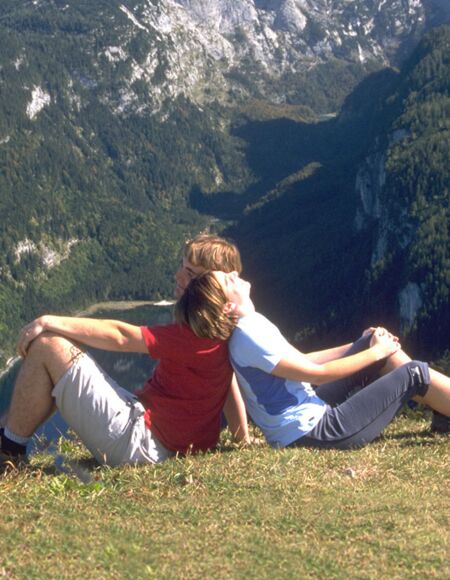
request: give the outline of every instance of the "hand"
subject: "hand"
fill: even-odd
[[[17,345],[17,349],[20,355],[25,358],[29,347],[32,341],[43,332],[45,331],[45,329],[43,317],[41,317],[36,319],[22,328],[20,332]]]
[[[394,336],[385,329],[381,327],[377,327],[373,333],[370,343],[370,347],[376,347],[380,353],[382,358],[388,357],[396,352],[402,348],[398,340],[398,337]]]
[[[265,440],[264,438],[252,436],[249,435],[247,436],[241,440],[236,442],[240,447],[244,447],[257,446],[265,444]]]
[[[382,327],[379,328],[391,338],[395,341],[399,342],[399,337],[390,333],[390,331]]]
[[[369,335],[372,335],[376,329],[376,327],[370,327],[366,329],[365,329],[362,334],[362,335],[360,336],[365,337]]]
[[[396,340],[400,340],[399,339],[397,336],[393,335],[386,329],[382,327],[369,327],[363,331],[362,336],[363,337],[370,335],[372,335],[377,329],[377,328],[383,331]]]
[[[249,445],[257,446],[266,444],[265,443],[265,439],[260,437],[250,436],[247,442],[245,442]]]

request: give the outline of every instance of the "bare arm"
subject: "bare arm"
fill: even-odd
[[[251,442],[248,430],[247,414],[245,406],[237,381],[236,377],[233,373],[233,376],[228,395],[223,410],[230,430],[236,441],[244,443],[249,443]]]
[[[273,369],[272,374],[283,378],[299,381],[307,381],[318,385],[342,378],[348,376],[377,361],[386,358],[401,348],[400,344],[391,336],[386,334],[383,329],[377,329],[372,336],[370,348],[356,354],[346,357],[319,364],[312,361],[305,355],[293,348],[287,351],[286,356],[281,359],[277,366]]]
[[[34,339],[42,333],[48,331],[91,347],[114,351],[139,352],[148,352],[146,344],[142,336],[140,327],[116,320],[103,320],[87,318],[65,317],[49,315],[45,315],[36,319],[24,327],[20,333],[17,347],[20,354],[25,358],[29,346]]]
[[[319,364],[324,363],[344,357],[353,343],[350,343],[328,349],[305,354],[309,360]],[[376,327],[369,327],[363,331],[361,337],[372,335],[376,329]],[[396,341],[399,338],[391,335]],[[385,329],[384,329],[386,333],[390,333]]]
[[[308,353],[305,356],[311,361],[318,364],[326,363],[327,362],[338,359],[344,356],[345,354],[352,345],[352,342],[347,344],[343,345],[332,348],[314,352]]]

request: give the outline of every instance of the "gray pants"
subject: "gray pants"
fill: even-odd
[[[317,387],[316,392],[328,405],[325,414],[311,432],[292,443],[292,446],[345,449],[360,447],[374,440],[393,419],[407,401],[416,395],[425,396],[430,382],[428,364],[418,361],[412,361],[377,379],[383,360],[347,378]],[[364,337],[355,342],[346,355],[361,351],[368,346],[371,337]]]

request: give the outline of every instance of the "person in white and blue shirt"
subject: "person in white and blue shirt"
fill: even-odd
[[[317,396],[314,390],[308,382],[295,381],[276,376],[271,374],[289,345],[276,326],[258,312],[252,312],[239,319],[229,343],[230,359],[234,370],[249,414],[264,433],[269,444],[276,446],[286,446],[312,430],[322,417],[326,409],[326,403]]]
[[[401,349],[398,339],[382,328],[368,329],[356,343],[308,354],[302,353],[289,344],[275,325],[256,311],[250,297],[250,284],[238,276],[236,272],[207,272],[191,281],[185,292],[185,320],[197,336],[230,336],[229,353],[249,415],[264,434],[269,444],[275,447],[300,446],[346,449],[362,446],[375,439],[392,420],[409,399],[417,400],[450,417],[450,378],[432,369],[424,362],[411,360]]]

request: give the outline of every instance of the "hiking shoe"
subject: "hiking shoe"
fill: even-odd
[[[12,471],[16,471],[24,467],[28,464],[27,455],[13,455],[0,451],[0,473],[3,473]]]
[[[450,417],[437,412],[433,410],[432,420],[430,428],[431,432],[440,433],[450,433]]]

